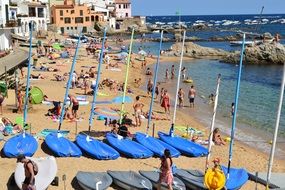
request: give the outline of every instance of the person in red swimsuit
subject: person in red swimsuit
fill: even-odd
[[[164,155],[161,159],[161,166],[160,168],[161,172],[159,177],[159,181],[158,188],[156,189],[160,190],[161,188],[161,183],[163,183],[163,182],[167,184],[169,190],[172,190],[173,179],[172,168],[173,161],[172,161],[170,152],[167,148],[166,150],[165,148]]]
[[[166,89],[165,88],[162,98],[161,105],[165,110],[166,115],[168,112],[170,115],[170,98],[168,94]]]

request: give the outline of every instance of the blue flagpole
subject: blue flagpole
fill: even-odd
[[[236,87],[235,100],[234,109],[234,113],[232,121],[231,138],[230,142],[229,155],[228,167],[227,174],[227,179],[229,179],[229,175],[232,158],[232,154],[234,141],[234,137],[236,125],[236,121],[237,113],[238,104],[240,88],[241,73],[242,71],[243,57],[245,46],[245,34],[243,34],[242,51],[241,49],[240,60],[239,69],[237,81]]]
[[[69,90],[71,85],[72,75],[74,71],[76,62],[77,54],[78,56],[78,51],[80,43],[81,35],[82,35],[82,31],[81,29],[79,36],[78,35],[78,40],[74,56],[69,75],[69,79],[66,86],[66,90],[63,104],[60,117],[59,125],[58,130],[62,129],[61,128],[61,124],[62,126],[63,119],[65,112],[65,108],[68,95],[69,94]],[[71,105],[71,101],[70,99],[70,103]]]
[[[24,105],[23,122],[23,127],[25,127],[27,118],[28,105],[29,97],[30,80],[31,65],[32,49],[32,35],[33,25],[33,21],[29,23],[30,35],[29,50],[28,67],[26,83],[26,88],[25,101]]]
[[[159,49],[157,60],[156,66],[155,68],[154,83],[152,91],[152,96],[150,104],[149,114],[147,126],[147,134],[150,127],[151,121],[151,120],[153,105],[155,93],[156,84],[157,82],[157,78],[159,67],[160,59],[160,55],[162,47],[163,34],[163,30],[161,31],[161,35]]]
[[[101,67],[103,60],[104,48],[106,36],[107,29],[105,27],[104,32],[104,34],[102,44],[100,55],[99,63],[97,72],[96,83],[95,88],[93,94],[93,99],[90,113],[89,122],[89,132],[90,132],[93,120],[94,113],[94,109],[96,104],[97,93],[99,85],[101,69]]]

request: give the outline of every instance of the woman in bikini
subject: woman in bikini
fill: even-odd
[[[164,90],[164,94],[163,94],[161,106],[165,109],[165,113],[167,114],[168,112],[170,115],[170,98],[167,92],[167,90]]]
[[[159,177],[159,181],[158,188],[156,189],[160,190],[161,188],[161,183],[163,183],[163,182],[167,184],[169,190],[170,190],[174,189],[172,187],[173,179],[172,168],[173,160],[172,162],[170,151],[167,149],[165,149],[163,158],[161,158],[161,164],[160,168],[161,172]]]
[[[219,128],[215,128],[213,132],[213,139],[212,140],[215,144],[216,145],[225,145],[225,141],[222,139]]]

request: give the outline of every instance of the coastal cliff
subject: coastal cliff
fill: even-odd
[[[184,48],[184,55],[188,57],[199,57],[218,56],[225,56],[229,54],[228,52],[221,49],[217,49],[213,48],[205,47],[198,45],[192,42],[186,42]],[[171,50],[166,52],[167,55],[172,56],[176,56],[180,55],[181,47],[181,43],[175,43],[174,45],[173,43]]]
[[[263,43],[265,44],[255,45],[251,47],[246,47],[244,54],[244,63],[247,64],[284,64],[285,62],[285,48],[282,44],[276,43]],[[238,64],[240,57],[240,51],[236,51],[234,52],[229,54],[222,58],[222,62]]]

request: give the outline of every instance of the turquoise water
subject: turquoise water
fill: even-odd
[[[280,92],[280,88],[282,77],[282,66],[249,66],[247,65],[242,67],[242,72],[238,110],[236,138],[249,144],[269,152],[270,146],[267,142],[271,140],[275,125],[276,115]],[[235,98],[236,78],[237,78],[238,66],[230,64],[221,63],[215,60],[193,60],[182,63],[187,69],[188,74],[194,81],[194,85],[197,91],[198,98],[196,106],[194,110],[187,107],[181,110],[192,115],[197,118],[209,128],[212,117],[212,106],[208,104],[208,97],[211,93],[215,94],[217,74],[222,74],[217,114],[216,127],[220,127],[225,133],[230,134],[232,118],[230,117],[231,105]],[[178,72],[178,63],[161,63],[159,71],[159,81],[162,82],[161,87],[167,88],[170,93],[173,100],[176,88],[176,84],[177,80],[170,80],[165,83],[164,75],[166,67],[170,69],[172,64],[175,64],[177,76]],[[279,137],[278,141],[284,141],[285,133],[285,100],[283,106],[280,126],[278,135]],[[180,87],[184,89],[186,97],[191,85],[186,83],[181,83]],[[278,155],[283,157],[285,154],[281,147],[285,143],[278,143]],[[188,105],[187,97],[184,105]],[[172,100],[172,106],[174,103]]]

